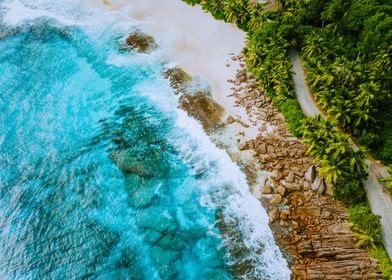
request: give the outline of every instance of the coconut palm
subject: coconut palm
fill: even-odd
[[[392,176],[388,176],[390,177],[387,177],[379,179],[380,182],[385,182],[387,187],[392,189]],[[389,174],[392,174],[392,165],[389,165],[388,170]]]

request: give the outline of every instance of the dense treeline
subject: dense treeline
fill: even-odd
[[[314,156],[320,161],[327,182],[333,185],[335,196],[346,203],[356,203],[363,200],[365,196],[361,181],[364,177],[364,154],[362,150],[355,152],[348,138],[338,129],[331,129],[335,120],[325,121],[321,118],[315,119],[305,117],[295,97],[290,63],[288,53],[293,46],[292,42],[297,39],[299,33],[292,14],[276,10],[265,12],[262,5],[246,0],[228,0],[224,1],[212,0],[184,0],[192,4],[200,3],[205,10],[212,13],[215,18],[236,23],[247,32],[248,36],[247,44],[244,51],[246,56],[249,69],[258,79],[266,92],[272,99],[275,105],[284,115],[289,129],[297,136],[302,137],[310,147],[320,147],[309,151]],[[355,172],[361,169],[360,176]],[[236,16],[231,15],[234,8]],[[289,3],[280,3],[285,6]]]
[[[391,77],[392,27],[391,6],[389,2],[380,0],[278,0],[279,7],[269,7],[265,10],[263,5],[251,0],[183,0],[191,5],[199,4],[217,19],[234,23],[247,32],[248,38],[245,52],[249,69],[260,80],[260,85],[272,99],[276,107],[283,113],[289,129],[297,136],[302,138],[309,146],[308,152],[322,164],[320,172],[333,187],[335,197],[351,205],[350,210],[350,217],[358,234],[361,246],[372,246],[372,252],[378,260],[385,276],[392,277],[392,265],[381,241],[379,217],[371,213],[361,181],[366,176],[364,160],[365,154],[363,150],[355,151],[349,137],[336,127],[338,126],[359,137],[362,143],[373,149],[380,158],[387,162],[392,162],[392,118]],[[295,97],[288,52],[296,44],[300,47],[307,71],[308,83],[315,95],[315,99],[330,116],[328,120],[319,117],[306,119]]]
[[[264,52],[272,51],[276,54],[252,55],[252,59],[262,60],[277,56],[276,46],[280,48],[280,55],[287,51],[287,44],[294,39],[299,44],[307,71],[308,84],[314,93],[317,102],[325,112],[338,123],[340,127],[358,137],[361,143],[375,152],[376,157],[387,163],[392,163],[392,61],[392,6],[390,0],[349,0],[345,1],[333,0],[278,0],[280,11],[265,13],[260,8],[261,4],[255,4],[250,0],[184,0],[191,4],[201,4],[204,9],[212,13],[215,18],[235,23],[250,34],[250,40],[254,37],[267,36],[268,40],[251,43],[252,47],[247,49],[258,51],[263,44]],[[290,82],[285,81],[284,85],[278,82],[276,88],[288,86]],[[268,71],[279,67],[272,66]],[[286,71],[279,71],[280,75]],[[283,63],[284,59],[277,60]],[[283,82],[284,78],[278,77]],[[258,29],[262,25],[262,30]]]
[[[307,71],[308,83],[312,90],[318,103],[329,116],[337,121],[342,128],[358,137],[361,143],[375,151],[376,156],[388,163],[392,163],[392,65],[391,61],[392,53],[392,7],[390,1],[378,0],[349,0],[345,1],[333,0],[309,0],[305,1],[289,0],[279,0],[285,15],[296,28],[296,38],[300,46]]]

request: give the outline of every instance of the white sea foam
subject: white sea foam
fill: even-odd
[[[225,206],[225,219],[235,218],[239,225],[239,229],[245,238],[244,243],[254,253],[248,258],[259,264],[253,274],[264,279],[290,279],[290,273],[287,264],[275,243],[272,233],[268,225],[268,217],[266,212],[259,201],[250,193],[245,174],[240,170],[239,166],[232,161],[227,153],[216,146],[205,133],[200,123],[187,115],[187,113],[176,108],[177,102],[174,95],[167,95],[171,90],[163,85],[159,86],[160,90],[157,92],[157,85],[145,85],[141,90],[155,105],[168,114],[174,114],[175,120],[175,128],[170,135],[169,139],[181,153],[185,162],[198,173],[200,169],[208,173],[201,186],[204,194],[202,201],[207,206]],[[218,204],[212,201],[211,193],[216,193],[221,200]],[[256,252],[260,245],[264,245],[263,253]],[[216,163],[212,169],[211,163]]]
[[[64,25],[78,25],[78,22],[67,18],[59,14],[42,9],[37,8],[33,8],[26,6],[21,2],[17,1],[9,2],[4,5],[3,6],[7,9],[6,13],[4,17],[5,22],[10,26],[16,26],[26,21],[30,21],[39,18],[43,17],[55,19],[55,20]]]

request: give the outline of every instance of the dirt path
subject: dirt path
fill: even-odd
[[[392,201],[390,196],[385,191],[384,185],[378,181],[379,178],[389,176],[385,166],[369,158],[366,161],[369,175],[367,179],[363,181],[366,193],[373,213],[381,216],[382,234],[385,244],[385,246],[390,258],[392,258]],[[303,70],[301,59],[297,51],[293,49],[290,52],[290,60],[293,66],[293,72],[294,70],[293,78],[295,85],[296,95],[301,108],[307,116],[314,116],[322,113],[316,104],[310,91],[306,84],[304,69]]]

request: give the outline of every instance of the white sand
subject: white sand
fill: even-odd
[[[153,36],[157,42],[168,54],[168,59],[173,62],[193,76],[197,76],[210,85],[214,99],[225,108],[225,117],[231,115],[250,125],[248,129],[237,123],[231,125],[225,140],[227,144],[235,144],[236,139],[239,132],[245,133],[244,140],[256,138],[258,132],[257,127],[251,125],[245,110],[239,107],[235,107],[234,98],[227,96],[233,93],[230,89],[233,85],[226,81],[235,78],[235,74],[238,68],[238,64],[233,62],[231,58],[234,54],[240,54],[245,44],[245,33],[238,29],[235,25],[216,20],[209,14],[204,12],[199,6],[192,7],[180,0],[107,0],[107,8],[119,11],[122,15],[139,24],[143,31]]]

